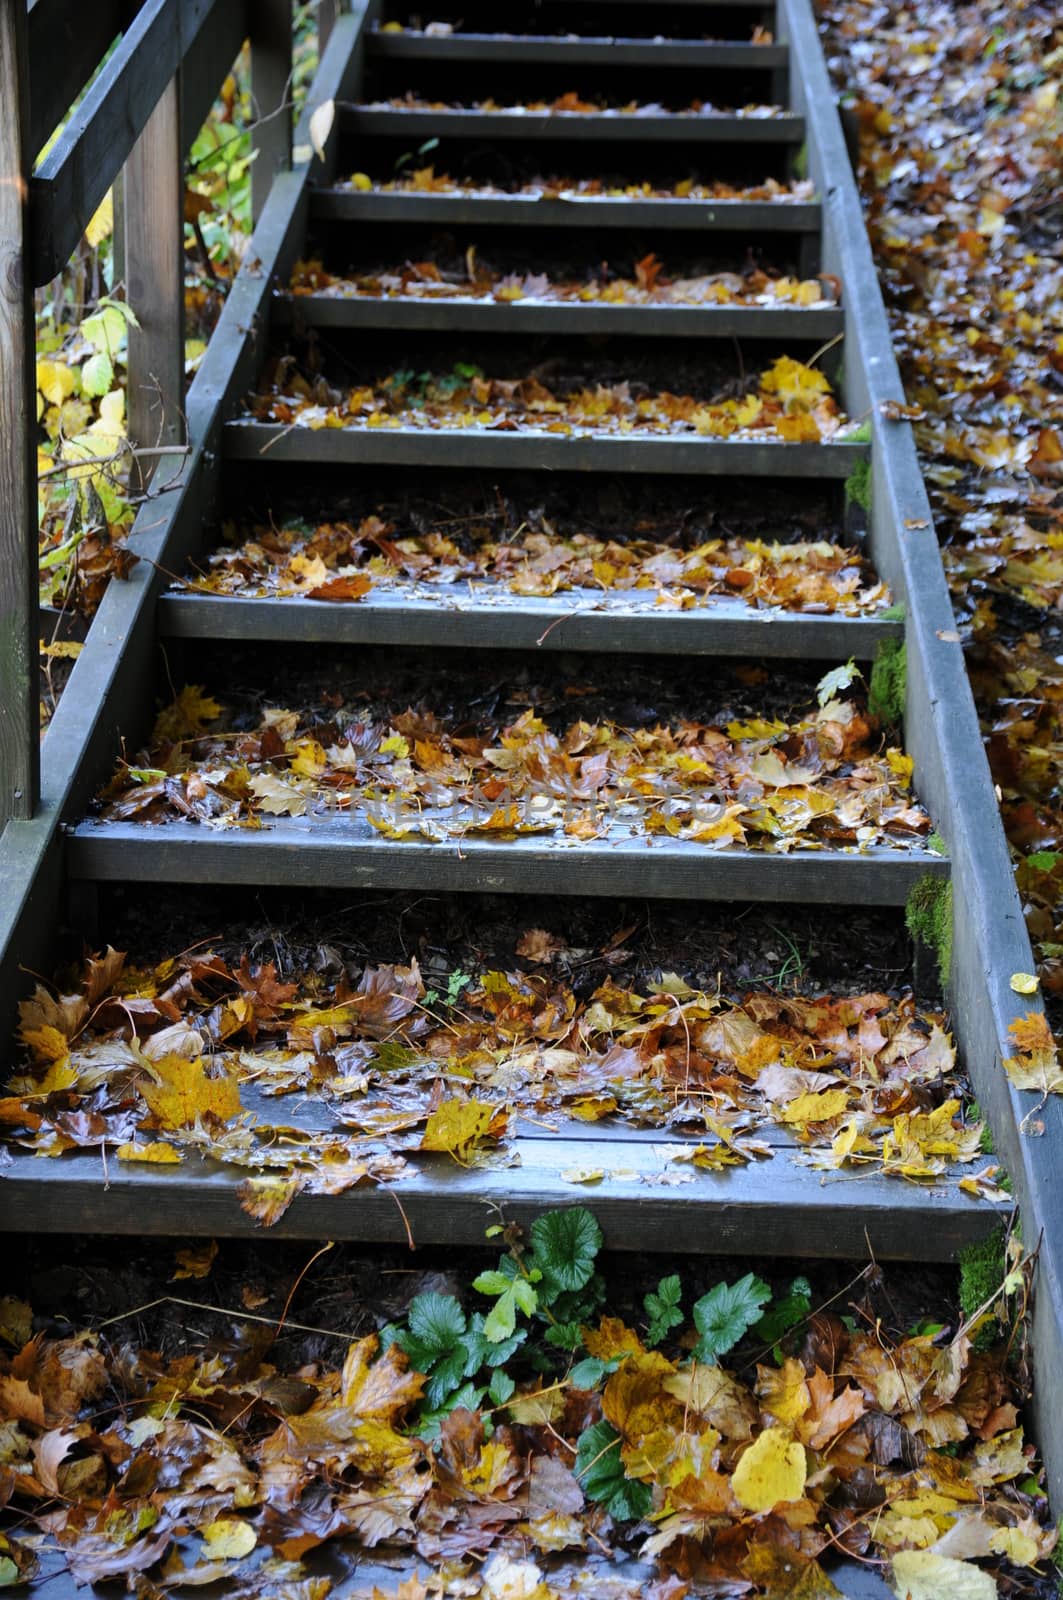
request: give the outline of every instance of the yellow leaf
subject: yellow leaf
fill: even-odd
[[[363,172],[356,172],[352,174],[350,181],[353,188],[358,191],[363,192],[371,191],[373,187],[373,182],[371,178]]]
[[[392,734],[382,741],[380,748],[380,754],[393,755],[401,759],[408,757],[409,753],[409,744],[403,736],[396,734]]]
[[[771,1428],[764,1431],[741,1457],[732,1477],[732,1490],[739,1503],[748,1510],[759,1512],[772,1510],[777,1505],[800,1499],[803,1495],[807,1472],[804,1448],[783,1429]]]
[[[637,1333],[616,1317],[604,1316],[596,1330],[588,1327],[583,1329],[583,1342],[589,1354],[600,1360],[609,1361],[617,1357],[635,1354],[644,1354],[644,1348]]]
[[[59,407],[74,392],[76,385],[76,377],[71,368],[64,363],[47,360],[43,360],[36,363],[36,376],[37,386],[47,402]]]
[[[1039,980],[1036,975],[1022,972],[1017,972],[1012,974],[1009,981],[1011,989],[1016,993],[1023,995],[1031,995],[1037,992],[1039,985]]]
[[[304,1183],[302,1175],[286,1178],[267,1176],[245,1179],[238,1187],[241,1208],[248,1214],[268,1227],[274,1224],[286,1211]]]
[[[924,1550],[899,1551],[892,1557],[893,1589],[899,1600],[997,1600],[998,1590],[993,1577],[970,1563],[934,1554]]]
[[[781,1370],[760,1366],[758,1370],[757,1392],[762,1402],[762,1408],[782,1423],[792,1425],[805,1415],[812,1402],[802,1363],[793,1358],[787,1358]]]
[[[109,189],[85,229],[85,239],[92,248],[96,248],[112,234],[114,225],[113,192]]]
[[[241,1107],[239,1087],[235,1079],[227,1075],[208,1076],[202,1058],[190,1060],[170,1053],[151,1065],[157,1080],[141,1082],[140,1091],[158,1124],[167,1129],[193,1126],[207,1116],[223,1122],[239,1114]]]
[[[256,1547],[257,1539],[255,1531],[249,1522],[234,1518],[222,1518],[199,1530],[203,1538],[205,1546],[204,1554],[211,1560],[230,1560],[244,1558]]]
[[[1021,1529],[1015,1527],[999,1528],[989,1539],[990,1550],[994,1553],[1001,1555],[1014,1564],[1020,1566],[1030,1566],[1041,1556],[1041,1549],[1037,1539]]]
[[[162,711],[156,720],[153,736],[154,741],[177,741],[196,736],[202,733],[206,724],[215,720],[222,714],[221,704],[206,694],[201,685],[185,684],[171,705]]]
[[[492,1134],[492,1125],[499,1114],[499,1108],[493,1103],[472,1099],[467,1100],[452,1098],[441,1103],[428,1119],[421,1143],[421,1149],[447,1153],[460,1164],[466,1164],[479,1145]]]
[[[117,1158],[122,1161],[165,1164],[178,1164],[184,1159],[180,1151],[167,1141],[156,1141],[147,1144],[125,1143],[117,1148]]]
[[[781,1110],[781,1120],[789,1124],[801,1125],[824,1122],[844,1113],[848,1106],[848,1090],[841,1088],[815,1093],[806,1093],[799,1095]]]
[[[186,1279],[203,1279],[208,1276],[218,1253],[218,1246],[216,1240],[210,1239],[193,1246],[176,1250],[175,1255],[176,1269],[172,1275],[171,1282]]]
[[[22,1040],[29,1046],[36,1061],[52,1063],[60,1061],[67,1056],[69,1049],[68,1039],[57,1027],[47,1024],[36,1028],[23,1029],[21,1033]]]

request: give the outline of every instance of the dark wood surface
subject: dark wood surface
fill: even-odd
[[[366,37],[369,58],[408,62],[490,63],[494,61],[567,65],[633,65],[652,71],[669,65],[687,68],[763,68],[766,72],[785,64],[788,56],[784,46],[728,41],[641,39],[602,37],[557,38],[525,34],[462,32],[444,37],[414,32],[390,33],[375,30]],[[505,23],[504,11],[498,21]]]
[[[412,144],[435,136],[467,139],[578,140],[641,143],[645,141],[691,145],[742,143],[799,147],[805,138],[804,119],[790,115],[740,116],[724,113],[699,115],[554,112],[490,112],[456,109],[371,109],[359,106],[344,108],[343,125],[355,137],[407,138]]]
[[[266,1231],[240,1208],[237,1186],[249,1174],[192,1156],[184,1165],[162,1168],[118,1161],[113,1152],[74,1153],[46,1162],[19,1151],[5,1171],[0,1229],[66,1232],[75,1216],[81,1231],[138,1235],[205,1235],[350,1239],[405,1244],[407,1221],[417,1244],[480,1244],[499,1207],[507,1220],[526,1225],[544,1211],[585,1204],[596,1213],[609,1249],[796,1258],[866,1259],[869,1244],[878,1258],[937,1261],[987,1234],[1000,1222],[1000,1208],[968,1198],[947,1182],[922,1187],[884,1178],[819,1174],[783,1158],[713,1174],[696,1169],[691,1182],[681,1180],[690,1167],[663,1154],[670,1141],[651,1146],[517,1138],[510,1153],[517,1163],[461,1168],[448,1157],[414,1157],[417,1173],[390,1186],[367,1184],[334,1196],[299,1195],[277,1225]],[[578,1183],[561,1175],[590,1170],[607,1174],[597,1184]]]
[[[764,339],[789,350],[804,340],[822,344],[844,331],[844,315],[839,307],[804,309],[782,305],[752,307],[737,305],[691,306],[606,303],[472,300],[350,296],[277,294],[271,311],[274,325],[313,328],[385,328],[397,331],[464,331],[483,334],[633,335],[643,337]]]
[[[39,706],[36,627],[38,600],[36,460],[36,379],[32,287],[28,275],[28,181],[31,165],[27,31],[27,16],[22,0],[0,7],[0,269],[0,830],[8,819],[32,816],[38,793]]]
[[[254,123],[252,130],[252,215],[256,222],[261,214],[276,175],[290,166],[292,149],[292,0],[254,0],[250,15],[251,100]]]
[[[335,821],[324,818],[275,819],[260,829],[221,831],[186,822],[158,824],[83,822],[71,831],[67,849],[68,869],[74,878],[104,881],[234,883],[430,888],[442,891],[624,896],[851,905],[902,905],[922,875],[947,876],[949,862],[930,851],[877,849],[853,854],[827,850],[774,855],[742,849],[719,851],[673,839],[551,840],[533,834],[506,842],[469,837],[438,843],[388,839],[355,814]]]
[[[137,320],[128,330],[128,434],[132,446],[155,450],[184,442],[184,180],[180,118],[181,95],[177,76],[166,85],[123,169],[121,188],[124,276],[127,300]],[[138,457],[131,470],[131,484],[141,491],[152,478],[158,456]]]
[[[486,195],[454,193],[366,192],[336,188],[315,189],[311,198],[313,217],[333,221],[495,225],[631,228],[650,231],[656,228],[742,235],[778,233],[814,233],[820,226],[819,202],[670,199],[633,200],[560,194],[526,195]]]
[[[653,589],[639,608],[628,598],[583,589],[531,600],[486,583],[454,593],[442,588],[373,590],[357,603],[319,602],[297,598],[247,599],[170,591],[159,600],[159,629],[167,637],[329,643],[408,644],[412,638],[425,647],[495,648],[754,656],[775,659],[872,660],[881,640],[903,637],[903,622],[879,618],[794,614],[771,608],[756,609],[728,596],[712,597],[705,605],[682,611],[655,607]]]
[[[866,445],[845,442],[813,444],[716,439],[692,436],[556,434],[529,428],[514,433],[484,429],[371,428],[358,426],[316,429],[238,419],[225,425],[224,447],[228,457],[247,461],[437,466],[634,473],[703,474],[707,476],[764,476],[845,480],[868,455]]]
[[[96,69],[112,42],[127,24],[139,0],[94,0],[90,5],[81,0],[34,0],[28,15],[29,62],[33,91],[30,108],[30,158],[36,158]]]

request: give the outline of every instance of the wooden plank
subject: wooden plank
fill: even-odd
[[[318,0],[317,13],[317,29],[319,54],[323,54],[326,48],[341,9],[342,0]]]
[[[367,36],[367,50],[372,59],[409,62],[480,63],[634,66],[650,71],[664,67],[773,70],[787,63],[785,46],[697,40],[643,39],[601,37],[557,38],[524,34],[463,32],[443,37],[411,31],[400,33],[373,32]]]
[[[684,230],[757,236],[778,233],[815,234],[820,227],[821,213],[819,202],[661,199],[614,199],[573,194],[499,195],[393,192],[372,193],[334,188],[315,191],[311,199],[313,219],[323,221],[417,223],[557,227]]]
[[[780,0],[780,33],[792,46],[794,96],[808,117],[810,174],[817,184],[830,174],[831,190],[825,214],[824,269],[842,276],[846,290],[846,403],[871,418],[873,433],[871,548],[876,568],[907,607],[907,741],[920,775],[920,791],[953,853],[953,956],[950,988],[955,1028],[976,1096],[988,1114],[999,1156],[1012,1180],[1027,1244],[1039,1249],[1032,1327],[1035,1372],[1033,1413],[1053,1504],[1063,1505],[1063,1435],[1059,1430],[1057,1397],[1063,1390],[1063,1191],[1058,1180],[1063,1153],[1063,1099],[1013,1091],[1000,1060],[1013,1053],[1008,1026],[1020,1014],[1041,1009],[1040,997],[1019,997],[1010,990],[1010,974],[1036,970],[960,647],[911,427],[885,421],[880,405],[903,394],[870,247],[809,0]]]
[[[277,295],[273,301],[273,325],[318,328],[382,328],[399,331],[464,331],[488,335],[505,333],[593,335],[607,334],[654,337],[770,339],[787,348],[803,340],[821,344],[844,331],[844,315],[839,307],[801,308],[784,305],[749,306],[721,304],[708,306],[656,305],[580,302],[560,303],[482,299],[342,296],[323,294]]]
[[[256,222],[261,214],[276,173],[290,168],[292,156],[291,88],[292,82],[292,0],[255,0],[250,17],[251,96],[254,121],[252,129],[252,217]]]
[[[413,837],[397,843],[374,830],[361,814],[333,820],[324,817],[271,820],[262,829],[219,831],[180,821],[161,825],[83,822],[71,828],[66,852],[72,878],[111,881],[437,889],[442,892],[527,893],[786,902],[798,904],[903,905],[914,884],[927,873],[946,877],[949,863],[940,856],[923,850],[811,851],[776,854],[737,849],[716,852],[689,842],[616,836],[588,842],[529,835],[506,842],[470,836],[433,844]]]
[[[514,1141],[520,1165],[462,1169],[445,1158],[419,1158],[417,1173],[390,1186],[362,1186],[336,1196],[300,1195],[266,1236],[405,1244],[407,1219],[416,1244],[483,1244],[485,1228],[501,1207],[507,1221],[527,1226],[542,1212],[584,1204],[596,1213],[609,1250],[663,1250],[693,1255],[775,1256],[802,1259],[866,1259],[869,1243],[878,1259],[934,1260],[988,1235],[1000,1220],[1000,1208],[965,1197],[951,1182],[921,1187],[890,1179],[816,1173],[783,1158],[714,1175],[696,1169],[692,1181],[675,1183],[675,1173],[684,1171],[649,1145],[605,1146],[594,1160],[594,1145],[557,1139]],[[0,1230],[67,1231],[74,1216],[80,1231],[115,1234],[262,1237],[262,1229],[239,1206],[237,1186],[246,1173],[192,1157],[183,1167],[151,1168],[101,1159],[95,1153],[73,1153],[49,1162],[17,1150],[4,1178]],[[569,1168],[597,1165],[612,1174],[591,1188],[561,1178]]]
[[[0,830],[9,819],[31,817],[38,799],[39,708],[36,623],[38,605],[35,326],[27,247],[29,227],[28,183],[31,166],[27,22],[24,0],[9,0],[0,7],[0,262]]]
[[[686,474],[846,479],[866,456],[866,446],[847,442],[815,444],[729,440],[687,437],[557,435],[529,428],[512,433],[475,429],[432,432],[412,427],[313,429],[239,419],[225,425],[224,448],[230,459],[283,463],[415,465],[441,467]]]
[[[375,109],[359,104],[343,112],[344,129],[356,137],[407,139],[413,144],[431,137],[472,139],[569,140],[640,143],[745,144],[799,146],[806,139],[803,119],[788,114],[758,117],[723,113],[698,115],[553,112],[490,112],[460,109]]]
[[[30,75],[33,88],[30,105],[29,144],[32,158],[39,153],[95,71],[111,44],[129,21],[138,0],[96,0],[89,6],[78,0],[36,0],[29,9],[28,32]]]
[[[181,444],[184,439],[184,325],[183,176],[179,81],[175,76],[164,89],[125,165],[120,186],[126,298],[138,321],[128,331],[128,431],[131,444],[152,449]],[[135,462],[131,482],[135,491],[142,491],[149,483],[159,457],[148,456]]]
[[[159,629],[165,637],[338,644],[406,644],[415,639],[419,647],[625,652],[685,655],[757,656],[774,659],[872,660],[882,639],[903,637],[903,623],[879,618],[803,615],[768,608],[758,609],[723,595],[691,610],[669,611],[654,606],[655,590],[640,611],[630,597],[580,589],[544,598],[519,597],[496,585],[484,584],[456,595],[441,587],[375,589],[358,603],[319,602],[296,598],[246,599],[171,592],[159,598]]]
[[[253,0],[214,0],[212,8],[191,39],[184,39],[184,60],[181,75],[181,122],[184,147],[186,154],[207,118],[224,80],[239,55],[248,32],[248,12]]]

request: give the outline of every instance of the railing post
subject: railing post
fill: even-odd
[[[252,216],[257,221],[266,202],[274,177],[291,166],[292,151],[291,79],[292,75],[292,0],[254,0],[251,10],[250,33],[253,164],[251,170]]]
[[[165,89],[126,162],[121,178],[121,237],[124,248],[124,276],[127,301],[140,324],[128,330],[128,433],[131,445],[151,448],[184,442],[184,251],[183,247],[184,187],[180,118],[179,76],[175,76]],[[157,457],[136,459],[130,476],[133,489],[142,489],[149,482]]]
[[[28,248],[28,207],[30,170],[26,0],[0,0],[0,830],[7,820],[30,818],[36,807],[39,783],[39,694],[37,685],[38,539],[36,460],[36,394],[34,314]]]
[[[323,54],[342,7],[342,0],[319,0],[317,15],[318,50],[320,58]]]

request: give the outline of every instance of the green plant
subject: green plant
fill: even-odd
[[[862,458],[855,466],[844,484],[846,504],[854,503],[858,505],[866,512],[870,513],[872,497],[872,470],[869,458]]]
[[[445,995],[434,988],[427,989],[424,998],[425,1004],[429,1006],[434,1005],[442,1000],[448,1007],[454,1007],[463,992],[473,981],[471,975],[464,973],[459,968],[448,974]]]
[[[658,1346],[672,1329],[682,1324],[683,1318],[681,1307],[681,1282],[677,1274],[659,1280],[657,1291],[646,1294],[643,1303],[648,1319],[646,1342],[651,1347]]]
[[[807,1278],[800,1276],[792,1280],[788,1294],[777,1299],[758,1320],[752,1330],[754,1337],[766,1344],[772,1344],[774,1358],[779,1365],[782,1361],[782,1351],[779,1342],[786,1333],[806,1320],[812,1309],[812,1288]]]
[[[958,1255],[960,1308],[965,1321],[974,1318],[999,1291],[1007,1276],[1007,1245],[1004,1229],[997,1229],[987,1237],[964,1248]],[[994,1342],[996,1333],[990,1322],[976,1330],[974,1338],[975,1348],[986,1348]]]
[[[692,1316],[700,1337],[692,1352],[696,1361],[715,1365],[718,1357],[730,1351],[761,1318],[764,1305],[771,1299],[771,1286],[751,1273],[731,1285],[721,1283],[694,1304]]]
[[[906,652],[903,640],[887,639],[880,644],[873,665],[869,684],[868,703],[870,712],[889,725],[895,726],[901,724],[905,708],[907,683]]]
[[[951,970],[953,934],[953,910],[951,885],[949,881],[926,873],[915,885],[909,894],[905,909],[906,926],[911,936],[934,952],[942,985],[947,985]]]

